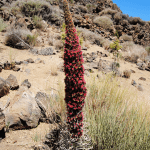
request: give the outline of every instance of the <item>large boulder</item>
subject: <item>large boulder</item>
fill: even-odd
[[[3,96],[8,94],[9,92],[9,86],[5,80],[4,79],[0,77],[0,98]]]
[[[35,99],[38,105],[41,110],[41,114],[40,121],[45,122],[51,123],[56,122],[56,123],[60,122],[60,118],[57,113],[53,110],[52,109],[50,106],[50,99],[46,93],[38,92],[35,97]]]
[[[41,111],[36,102],[34,97],[33,97],[31,93],[26,86],[21,86],[14,97],[10,102],[9,106],[4,111],[5,116],[5,120],[6,126],[7,124],[10,128],[12,127],[14,129],[31,128],[36,127],[38,125],[40,117],[41,117]]]
[[[17,80],[15,76],[11,74],[10,74],[6,80],[7,84],[9,85],[11,90],[15,90],[19,88],[19,85]]]

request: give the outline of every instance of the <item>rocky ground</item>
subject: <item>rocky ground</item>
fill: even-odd
[[[54,47],[50,47],[54,50],[54,51],[47,55],[39,55],[31,53],[29,49],[25,50],[21,50],[9,47],[4,45],[4,33],[0,33],[0,46],[1,50],[0,55],[0,61],[3,66],[6,61],[10,62],[10,60],[17,62],[15,66],[20,69],[14,70],[3,67],[0,73],[0,77],[6,80],[10,74],[16,77],[17,83],[16,83],[21,89],[21,85],[24,80],[28,79],[30,87],[29,89],[30,93],[33,98],[36,96],[37,92],[42,92],[51,95],[57,94],[59,87],[60,80],[64,80],[63,64],[62,53],[59,51],[55,51]],[[52,123],[46,121],[46,117],[41,118],[40,115],[38,119],[42,120],[44,118],[44,121],[40,121],[38,125],[31,125],[28,119],[23,118],[26,123],[19,124],[17,121],[19,130],[12,130],[13,128],[16,129],[16,122],[14,122],[7,116],[9,112],[20,114],[14,110],[16,101],[21,109],[25,102],[19,104],[19,101],[16,97],[16,94],[18,91],[10,89],[8,93],[0,98],[0,108],[4,109],[4,105],[9,108],[5,108],[4,113],[6,118],[11,120],[12,126],[9,131],[9,124],[5,121],[4,126],[6,129],[5,138],[2,139],[0,143],[0,150],[24,150],[35,149],[36,146],[40,146],[45,139],[45,135],[51,131],[56,125]],[[137,64],[131,63],[120,59],[119,61],[120,67],[116,73],[120,82],[121,87],[130,89],[133,93],[137,95],[137,100],[146,107],[149,108],[150,102],[150,97],[149,93],[150,87],[150,72],[146,70],[141,70]],[[102,73],[107,73],[113,71],[111,66],[114,61],[112,53],[110,53],[102,48],[96,45],[90,45],[89,48],[83,48],[84,63],[85,71],[85,76],[86,80],[89,80],[92,74],[97,74],[99,78]],[[131,71],[131,75],[129,78],[125,78],[123,72],[125,70]],[[41,115],[40,109],[42,110],[39,104],[32,103],[35,107],[39,106],[38,110]],[[27,114],[21,110],[21,112],[28,116],[32,120],[32,115]],[[40,48],[42,50],[51,46],[45,44],[45,46]],[[57,109],[52,106],[50,112]],[[24,109],[29,108],[26,104]],[[25,88],[24,92],[28,93],[26,89]],[[64,90],[62,85],[61,90]],[[5,105],[9,102],[8,106]],[[33,111],[36,110],[32,107]],[[29,126],[34,128],[30,129]],[[42,106],[45,106],[42,102]],[[21,64],[18,62],[22,61]],[[40,47],[35,47],[37,49]],[[24,130],[23,125],[25,128]],[[51,28],[48,29],[51,30]]]

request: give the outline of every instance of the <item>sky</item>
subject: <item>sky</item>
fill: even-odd
[[[114,4],[115,2],[119,8],[120,6],[120,8],[123,13],[124,14],[128,14],[131,18],[131,16],[134,17],[139,17],[143,20],[146,21],[150,21],[150,0],[112,0]]]

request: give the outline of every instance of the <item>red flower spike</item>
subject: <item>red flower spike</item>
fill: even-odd
[[[82,135],[82,129],[83,123],[82,125],[83,117],[83,113],[80,113],[84,105],[84,100],[86,96],[86,92],[84,76],[83,59],[82,54],[81,47],[79,43],[79,37],[77,36],[77,32],[75,28],[73,23],[71,14],[70,13],[67,0],[63,0],[64,6],[64,13],[66,28],[66,34],[64,50],[64,69],[66,77],[65,78],[65,85],[66,83],[65,90],[65,101],[67,104],[67,116],[68,128],[70,132],[71,134],[72,132],[72,138],[77,137],[81,137]]]

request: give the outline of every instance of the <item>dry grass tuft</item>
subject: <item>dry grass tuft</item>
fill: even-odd
[[[93,20],[93,24],[94,23],[99,26],[105,29],[111,29],[113,25],[113,22],[109,17],[105,16],[99,16],[95,17],[95,19]]]

